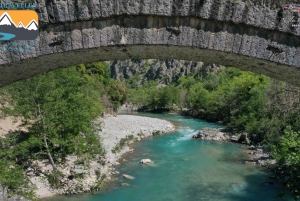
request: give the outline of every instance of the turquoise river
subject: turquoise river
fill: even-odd
[[[179,116],[163,114],[159,114],[137,113],[140,115],[165,119],[171,121],[177,126],[177,130],[171,133],[146,139],[132,145],[134,152],[122,157],[127,160],[114,168],[121,173],[113,178],[115,181],[105,185],[101,191],[93,194],[66,196],[59,196],[47,200],[50,201],[203,201],[260,201],[293,200],[286,197],[276,197],[282,191],[281,184],[269,178],[273,174],[263,168],[245,165],[244,161],[248,159],[250,150],[247,150],[246,146],[240,144],[195,140],[191,136],[204,127],[210,127],[217,128],[222,126],[220,125],[190,118]],[[144,158],[150,158],[154,163],[149,165],[145,165],[137,163]],[[121,174],[126,174],[133,176],[136,179],[130,180],[122,178]],[[131,186],[120,186],[125,182]],[[274,184],[268,185],[264,182],[273,182]]]

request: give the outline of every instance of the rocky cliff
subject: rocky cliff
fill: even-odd
[[[120,79],[127,79],[135,75],[139,75],[138,79],[142,82],[147,82],[151,80],[159,79],[163,84],[169,84],[175,81],[182,76],[191,76],[196,75],[204,77],[210,72],[216,72],[223,66],[214,64],[208,63],[179,60],[172,59],[166,60],[158,60],[154,59],[144,60],[133,60],[119,60],[107,62],[110,66],[112,78],[119,80]]]

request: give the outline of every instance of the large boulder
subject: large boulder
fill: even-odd
[[[7,195],[8,197],[7,192],[7,187],[3,185],[0,184],[0,201],[8,200],[7,199]]]
[[[238,142],[239,138],[240,137],[234,135],[230,137],[230,140],[233,142]]]
[[[16,196],[16,195],[9,198],[8,197],[7,190],[9,189],[5,186],[0,184],[0,201],[30,201],[22,197],[18,196]]]
[[[212,128],[204,128],[200,130],[199,130],[197,134],[192,136],[192,138],[206,140],[222,141],[226,141],[230,138],[229,137],[226,133],[220,131],[220,129]]]
[[[248,137],[248,133],[245,132],[243,133],[239,136],[238,142],[245,144],[250,144],[250,141]]]
[[[88,173],[88,170],[84,170],[86,169],[84,167],[79,165],[75,165],[70,171],[76,174],[83,174]]]
[[[71,169],[71,173],[72,172],[76,174],[84,174],[88,172],[87,170],[79,169]]]
[[[276,166],[276,162],[277,163],[275,159],[265,159],[261,160],[258,160],[257,164],[260,166],[265,167],[274,168]]]
[[[256,162],[254,161],[245,161],[245,164],[248,165],[256,165]]]
[[[151,163],[152,161],[149,159],[142,159],[140,162],[140,163],[147,164]]]

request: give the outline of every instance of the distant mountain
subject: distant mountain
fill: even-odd
[[[111,77],[118,80],[127,79],[132,77],[136,77],[139,84],[153,80],[158,79],[161,84],[165,84],[167,85],[177,81],[180,77],[185,76],[193,76],[197,75],[201,77],[207,77],[209,73],[214,73],[220,70],[224,66],[209,63],[197,62],[178,60],[174,59],[160,60],[151,59],[145,60],[139,60],[134,59],[130,60],[121,60],[105,62],[110,66],[111,73]]]
[[[24,28],[24,26],[21,21],[18,26],[18,28]]]
[[[26,28],[28,30],[38,30],[38,26],[35,20],[32,20]]]
[[[8,26],[14,25],[16,28],[16,26],[10,17],[8,13],[7,15],[6,11],[5,14],[4,12],[0,18],[0,25],[10,25]]]

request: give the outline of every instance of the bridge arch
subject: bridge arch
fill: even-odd
[[[300,27],[292,26],[294,22],[287,20],[295,15],[289,11],[283,11],[279,5],[280,1],[272,0],[259,1],[251,0],[240,0],[235,3],[231,0],[103,0],[83,1],[77,0],[57,1],[39,0],[37,9],[40,19],[40,34],[36,41],[38,45],[31,51],[15,51],[11,52],[0,50],[0,87],[10,84],[16,81],[59,68],[89,62],[122,59],[176,59],[200,61],[232,66],[247,70],[264,74],[300,86]],[[9,46],[4,41],[1,46]]]

